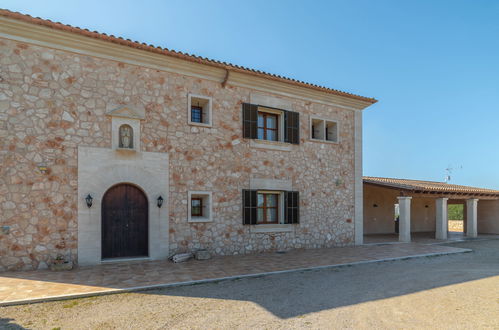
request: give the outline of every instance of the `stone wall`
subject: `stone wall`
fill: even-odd
[[[249,253],[279,249],[328,247],[353,244],[354,236],[354,115],[352,111],[294,98],[285,98],[300,115],[301,144],[291,146],[290,152],[251,147],[250,141],[242,138],[241,103],[250,101],[253,90],[227,85],[224,89],[220,83],[83,55],[0,39],[0,175],[0,240],[0,270],[42,268],[59,253],[77,258],[77,172],[77,147],[82,146],[111,148],[111,119],[105,115],[106,111],[121,105],[134,104],[145,108],[145,119],[141,123],[141,142],[143,151],[169,154],[169,235],[170,253],[205,248],[219,255]],[[250,178],[290,180],[294,189],[300,191],[300,224],[294,225],[292,232],[276,233],[253,233],[248,226],[242,226],[241,191],[249,187]],[[213,192],[213,223],[187,223],[187,199],[189,190],[204,190]],[[213,97],[213,128],[208,128],[187,125],[187,93]],[[340,122],[340,144],[313,142],[309,140],[309,114]],[[47,165],[45,174],[38,169],[39,164]]]

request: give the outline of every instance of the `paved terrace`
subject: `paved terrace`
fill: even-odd
[[[0,273],[0,306],[7,305],[123,292],[212,281],[226,279],[230,279],[301,270],[322,268],[417,257],[462,253],[470,250],[445,246],[408,243],[404,244],[364,246],[323,249],[293,250],[283,254],[267,253],[239,256],[224,256],[202,261],[192,260],[183,263],[175,264],[169,261],[156,261],[117,263],[109,263],[91,267],[81,267],[71,271],[53,272],[48,270],[21,272],[8,272]]]

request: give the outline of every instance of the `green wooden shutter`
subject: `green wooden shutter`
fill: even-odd
[[[285,111],[284,114],[284,130],[285,142],[296,144],[299,144],[300,137],[299,134],[299,112]]]
[[[257,190],[243,190],[243,225],[251,225],[257,223]]]
[[[285,223],[288,224],[295,224],[299,223],[299,192],[297,191],[286,191],[285,194]]]
[[[243,103],[242,107],[243,115],[243,138],[257,139],[257,118],[258,106],[253,104]]]

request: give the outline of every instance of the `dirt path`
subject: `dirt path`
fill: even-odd
[[[470,329],[499,328],[499,240],[459,243],[451,246],[475,249],[475,252],[457,255],[361,265],[336,269],[285,274],[264,277],[143,292],[12,307],[0,308],[0,328],[15,329],[112,329],[207,328],[280,328],[284,329],[297,328],[409,328]]]

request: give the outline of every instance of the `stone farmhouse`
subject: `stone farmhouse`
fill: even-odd
[[[165,259],[175,253],[205,249],[215,255],[243,254],[299,248],[315,248],[362,244],[362,111],[376,100],[246,68],[123,39],[1,9],[0,23],[0,270],[42,269],[60,255],[81,265],[140,258],[154,260]]]

